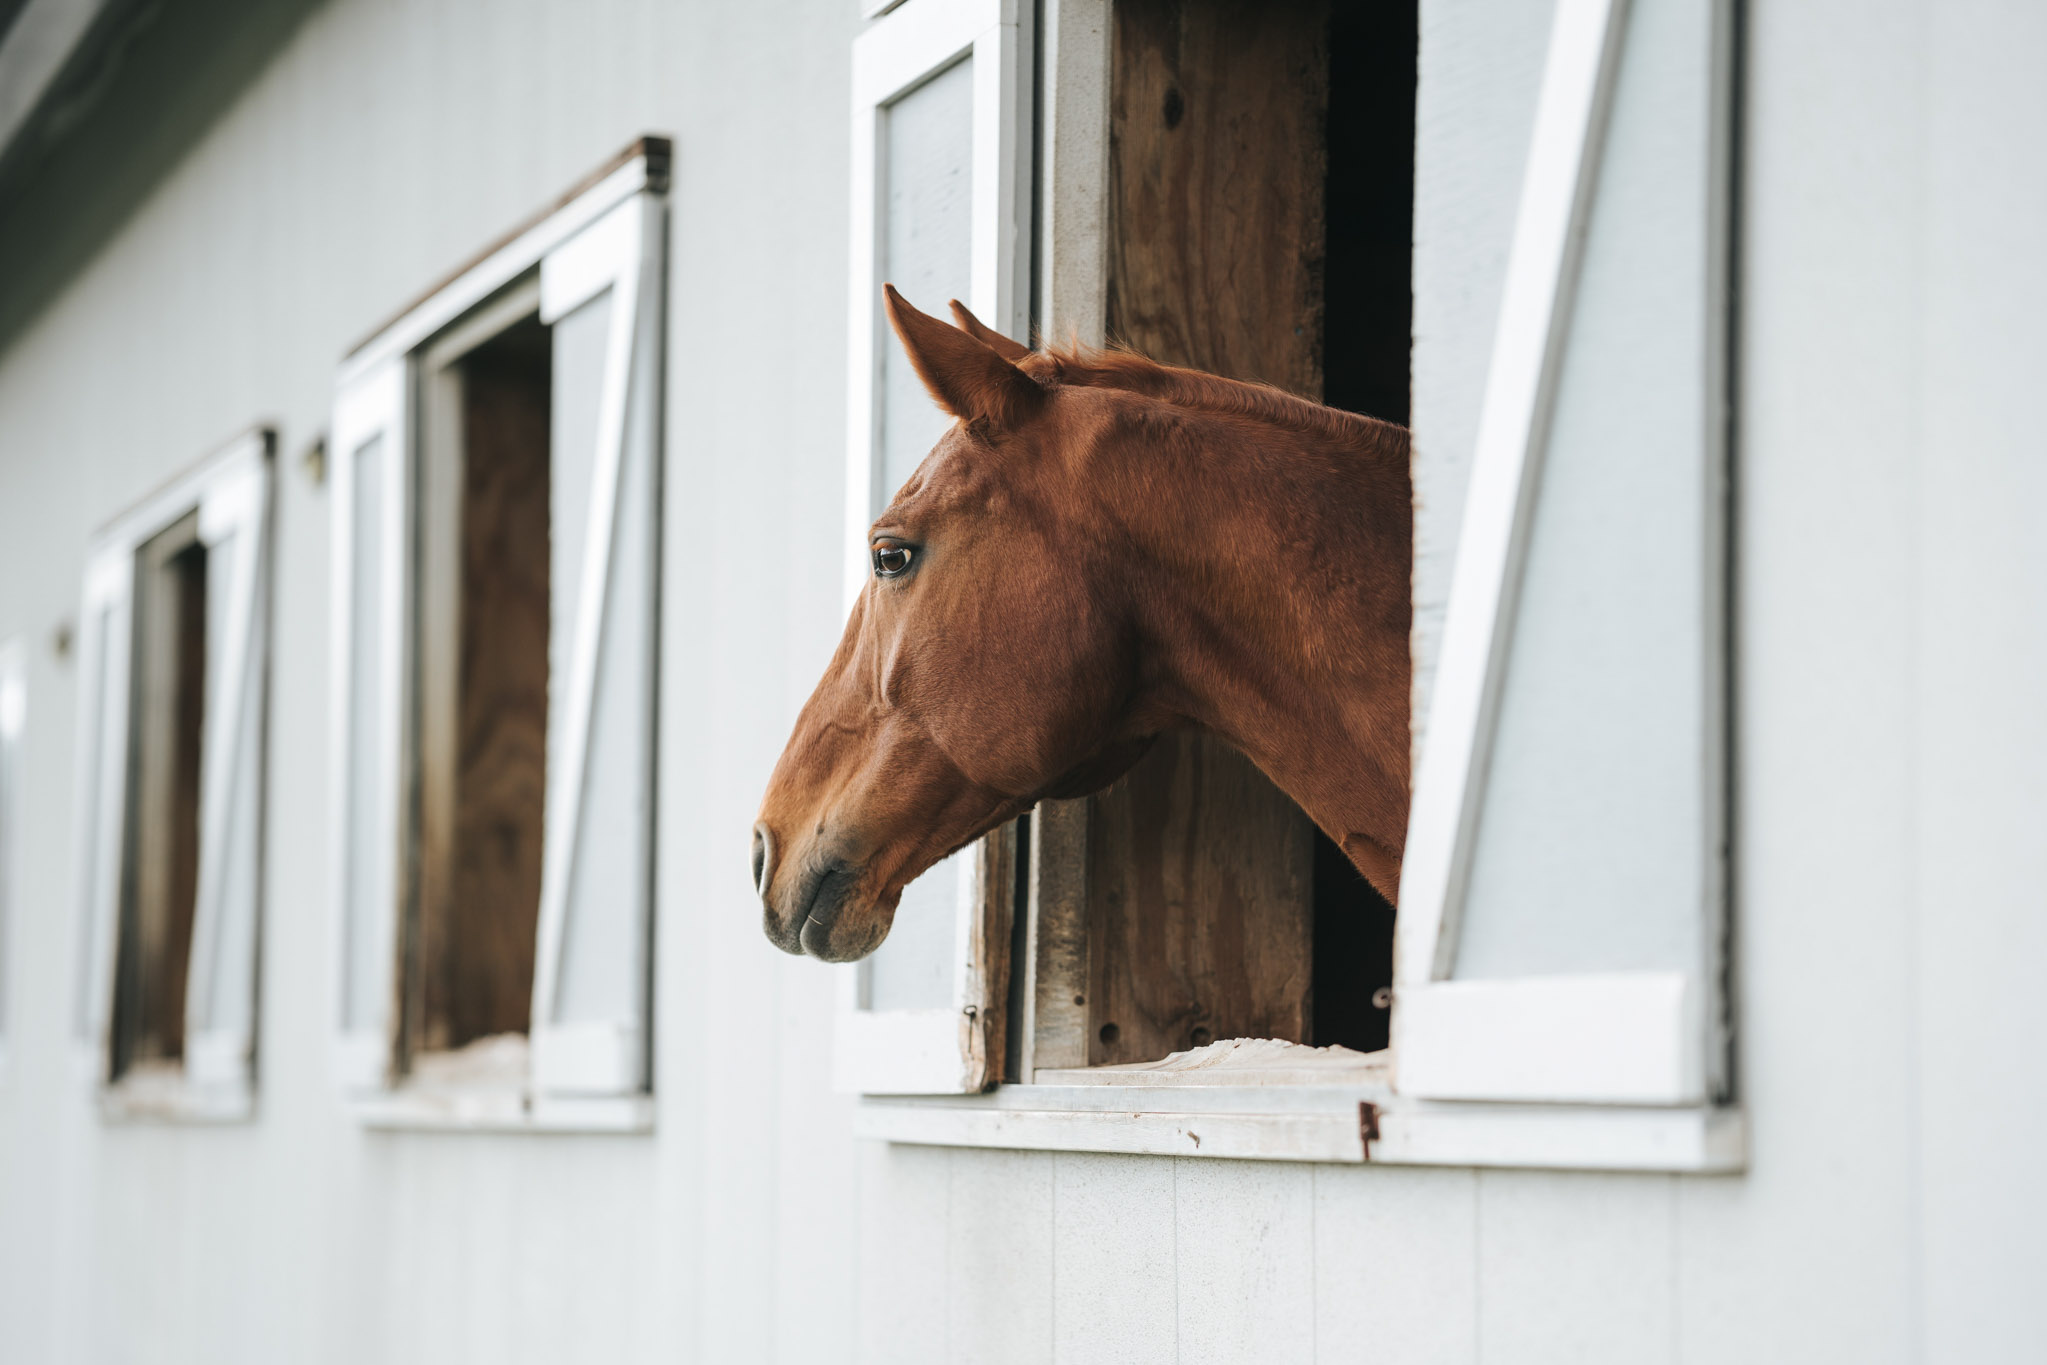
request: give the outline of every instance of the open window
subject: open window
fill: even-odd
[[[1014,0],[907,0],[861,34],[854,44],[852,293],[849,347],[848,602],[865,584],[867,528],[948,427],[890,332],[879,305],[884,281],[920,300],[958,298],[1016,336],[1028,332],[1030,139],[1029,7]],[[1018,831],[1012,826],[939,863],[905,889],[894,929],[878,953],[844,970],[834,1069],[841,1087],[871,1093],[978,1092],[1001,1074]]]
[[[0,641],[0,1067],[5,1065],[9,1037],[12,963],[11,948],[19,878],[21,803],[21,744],[27,712],[26,659],[21,640]]]
[[[1085,801],[1041,804],[1029,823],[1010,974],[1005,1085],[978,1097],[866,1099],[861,1131],[900,1140],[1332,1160],[1712,1169],[1740,1162],[1740,1115],[1725,1105],[1723,604],[1729,7],[1718,0],[1642,2],[1624,26],[1621,0],[1562,0],[1553,25],[1464,518],[1422,525],[1418,543],[1456,544],[1455,589],[1417,600],[1417,658],[1435,690],[1418,720],[1418,771],[1396,950],[1393,914],[1286,798],[1236,754],[1205,738],[1170,738],[1113,788]],[[1415,8],[1292,3],[1247,9],[1206,0],[1048,0],[1041,8],[1035,318],[1046,335],[1125,340],[1158,358],[1272,383],[1382,418],[1408,420],[1417,49]]]
[[[266,429],[243,438],[97,535],[88,555],[83,614],[80,800],[86,935],[84,1031],[109,1115],[217,1119],[246,1117],[253,1107],[262,865],[262,792],[268,597],[268,507],[274,437]]]
[[[337,1075],[370,1116],[401,1122],[642,1127],[649,1116],[661,340],[668,143],[650,138],[390,324],[344,362],[332,430],[337,664],[335,845],[340,874]]]

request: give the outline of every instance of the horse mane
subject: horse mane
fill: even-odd
[[[1041,347],[1018,360],[1018,366],[1038,380],[1134,392],[1177,407],[1211,414],[1247,418],[1282,428],[1326,436],[1344,443],[1381,449],[1391,436],[1403,442],[1407,432],[1396,424],[1325,406],[1262,382],[1236,380],[1161,363],[1123,346],[1094,347],[1077,344]]]

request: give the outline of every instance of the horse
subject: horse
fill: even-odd
[[[939,860],[1044,800],[1081,797],[1112,784],[1167,730],[1206,729],[1246,754],[1327,833],[1382,896],[1395,898],[1408,816],[1411,487],[1407,430],[1258,385],[1159,364],[1123,349],[1025,348],[951,302],[956,327],[922,313],[884,285],[887,318],[932,398],[956,419],[869,530],[868,574],[835,652],[772,772],[753,832],[752,869],[768,939],[785,951],[843,963],[871,954],[887,936],[903,886]]]

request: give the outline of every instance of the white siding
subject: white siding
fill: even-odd
[[[2035,377],[2047,367],[2047,168],[2035,151],[2047,114],[2047,23],[2017,6],[1905,0],[1750,6],[1739,518],[1739,1081],[1754,1133],[1748,1174],[1698,1178],[1312,1167],[857,1145],[827,1081],[833,974],[768,949],[740,862],[760,785],[839,631],[841,562],[848,42],[856,22],[847,4],[336,2],[316,12],[0,362],[0,634],[29,642],[21,876],[9,963],[9,1063],[0,1078],[0,1359],[106,1361],[1266,1362],[1995,1362],[2028,1360],[2047,1336],[2047,1175],[2031,1150],[2047,1116],[2032,1042],[2047,1033],[2041,886],[2047,884],[2047,574]],[[670,301],[655,1136],[598,1138],[366,1133],[347,1120],[326,1078],[332,941],[326,920],[327,494],[298,473],[343,349],[449,267],[644,131],[677,137]],[[73,663],[52,656],[91,528],[259,415],[281,424],[259,1117],[242,1128],[107,1127],[74,1078]],[[1548,13],[1510,0],[1425,0],[1417,230],[1418,634],[1439,608]]]

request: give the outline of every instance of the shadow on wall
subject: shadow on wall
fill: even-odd
[[[98,251],[285,45],[320,0],[110,0],[43,100],[0,157],[0,256],[9,266],[0,276],[0,353],[12,343]]]

